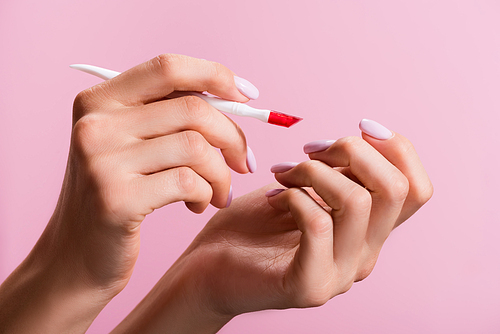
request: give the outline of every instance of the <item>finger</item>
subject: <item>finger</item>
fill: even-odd
[[[127,132],[140,139],[147,139],[175,133],[182,131],[191,130],[199,132],[211,145],[220,149],[229,167],[240,173],[247,173],[249,169],[247,165],[247,148],[245,136],[240,127],[233,121],[201,99],[193,96],[187,96],[170,100],[160,101],[136,108],[133,112],[125,113],[120,116],[127,125]]]
[[[136,197],[139,205],[144,211],[144,216],[157,209],[169,204],[180,201],[186,202],[186,206],[192,211],[196,213],[202,213],[208,205],[212,197],[212,188],[208,182],[191,169],[187,167],[178,167],[138,178],[134,181],[138,196]]]
[[[228,168],[220,155],[205,139],[200,133],[193,131],[184,131],[176,134],[156,138],[139,142],[128,151],[129,159],[127,159],[133,171],[141,174],[146,175],[181,166],[189,167],[209,183],[213,191],[213,196],[211,200],[211,204],[222,209],[226,206],[231,182],[231,176]]]
[[[137,105],[149,103],[161,99],[174,91],[196,91],[200,92],[207,91],[224,99],[242,102],[248,101],[247,97],[238,91],[235,81],[234,73],[224,66],[218,63],[181,55],[163,54],[135,67],[108,81],[106,92],[112,98],[125,105]]]
[[[400,216],[397,221],[396,226],[402,223],[412,215],[433,196],[433,186],[424,168],[412,143],[406,137],[392,131],[393,135],[388,138],[382,135],[385,132],[390,131],[378,123],[368,120],[362,120],[359,127],[363,131],[362,135],[364,139],[404,174],[409,183],[409,189],[407,197]]]
[[[331,292],[326,290],[335,274],[333,263],[334,259],[333,248],[333,226],[331,216],[315,201],[309,196],[307,192],[299,188],[292,188],[278,195],[268,198],[269,204],[274,208],[278,210],[291,213],[299,229],[302,233],[299,247],[292,264],[285,276],[286,286],[290,289],[289,294],[300,304],[304,304],[308,306],[316,300],[323,298]]]
[[[332,208],[331,215],[333,219],[334,229],[334,255],[337,262],[350,266],[354,265],[352,259],[358,257],[362,248],[365,237],[370,215],[371,203],[371,197],[367,190],[361,187],[324,163],[316,160],[313,160],[301,163],[287,172],[275,174],[277,181],[288,187],[312,187],[315,192],[321,197],[328,206]]]
[[[349,171],[354,177],[359,182],[369,190],[373,200],[373,206],[371,212],[370,226],[367,235],[367,243],[374,249],[380,249],[394,227],[402,209],[408,190],[408,181],[402,173],[375,149],[365,141],[358,137],[346,137],[336,141],[327,150],[319,152],[314,152],[309,155],[311,159],[320,160],[333,167],[349,167]]]

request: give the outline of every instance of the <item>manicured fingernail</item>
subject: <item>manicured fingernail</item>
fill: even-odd
[[[249,146],[247,146],[247,155],[246,162],[250,173],[254,173],[256,171],[257,167],[257,165],[255,157],[253,152]]]
[[[232,201],[233,195],[233,188],[231,184],[228,197],[226,205],[226,208],[229,207]]]
[[[303,149],[306,154],[314,153],[323,151],[329,148],[336,140],[318,140],[320,141],[316,141],[310,142],[304,145]]]
[[[385,140],[391,138],[393,135],[392,131],[391,131],[385,127],[378,123],[372,120],[367,119],[363,119],[359,124],[359,127],[361,131],[377,139],[381,140]]]
[[[274,173],[282,173],[287,171],[298,165],[300,163],[292,162],[284,162],[282,163],[276,164],[272,166],[271,167],[271,172]]]
[[[259,91],[252,83],[247,80],[237,76],[234,76],[234,80],[237,88],[240,92],[241,93],[250,99],[257,99],[259,96]]]
[[[268,190],[265,194],[266,197],[271,197],[276,195],[286,190],[287,189],[270,189],[272,190]]]

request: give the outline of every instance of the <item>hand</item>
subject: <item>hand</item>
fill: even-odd
[[[149,294],[117,329],[115,333],[139,331],[145,333],[168,329],[181,333],[195,332],[202,333],[215,332],[237,314],[271,308],[308,307],[322,305],[331,298],[348,290],[354,282],[364,279],[373,269],[382,245],[392,229],[408,218],[432,196],[432,186],[410,142],[402,136],[389,131],[391,138],[382,140],[363,134],[363,139],[356,137],[343,138],[333,143],[327,141],[319,151],[309,154],[312,160],[298,164],[282,164],[272,167],[282,171],[276,174],[276,179],[290,189],[273,190],[276,184],[260,189],[235,200],[230,208],[219,211],[210,221],[185,252]]]
[[[240,173],[248,173],[246,141],[241,129],[227,117],[200,99],[190,96],[164,100],[173,91],[206,91],[230,100],[249,101],[236,88],[233,73],[220,64],[178,55],[162,55],[136,67],[111,80],[105,82],[79,94],[74,104],[74,123],[68,167],[54,226],[54,233],[74,244],[72,259],[82,259],[83,276],[103,288],[122,288],[130,276],[139,250],[139,227],[145,216],[156,209],[173,202],[184,201],[190,210],[200,213],[211,203],[222,209],[230,200],[230,174],[228,166]],[[213,147],[220,148],[227,164],[220,155]]]
[[[38,268],[32,276],[48,294],[57,282],[57,291],[66,294],[57,301],[52,300],[51,305],[64,305],[79,295],[79,304],[88,303],[88,308],[66,305],[69,321],[59,314],[53,324],[64,322],[77,322],[69,310],[78,311],[88,324],[91,316],[83,317],[90,312],[95,316],[108,301],[124,288],[132,273],[138,255],[140,225],[146,215],[156,209],[176,201],[184,201],[189,209],[197,213],[202,212],[210,203],[219,208],[226,207],[231,200],[229,167],[240,173],[248,173],[247,160],[253,157],[247,147],[243,132],[234,122],[199,98],[193,96],[165,99],[173,91],[207,91],[228,100],[245,102],[249,99],[239,91],[235,83],[242,83],[229,69],[217,63],[176,55],[162,55],[127,71],[115,78],[81,92],[74,101],[72,136],[67,168],[58,205],[45,231],[27,260],[23,263],[21,272]],[[43,312],[45,293],[39,292],[39,309],[34,306],[32,311]],[[11,278],[6,285],[13,292],[18,280]],[[11,311],[19,320],[24,316],[19,307]],[[47,327],[47,332],[57,332],[53,327]],[[223,157],[214,149],[220,147]],[[56,299],[56,292],[49,298]]]

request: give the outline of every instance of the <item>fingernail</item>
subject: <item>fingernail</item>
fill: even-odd
[[[230,205],[232,201],[233,195],[233,188],[231,184],[228,197],[226,205],[226,207],[227,209]]]
[[[257,99],[259,96],[259,91],[252,83],[247,80],[237,76],[234,76],[234,80],[237,88],[240,92],[241,93],[250,99]]]
[[[271,167],[271,172],[274,173],[280,173],[285,172],[291,169],[299,164],[300,163],[292,162],[282,162],[284,163],[279,163],[272,166]]]
[[[247,156],[246,160],[247,166],[250,172],[250,173],[254,173],[256,171],[257,167],[257,165],[255,157],[253,152],[249,146],[247,146]]]
[[[391,131],[385,127],[378,123],[372,120],[366,119],[362,119],[360,123],[359,122],[359,127],[361,131],[377,139],[381,140],[385,140],[391,138],[393,135],[392,131]]]
[[[270,189],[272,190],[268,190],[265,194],[266,197],[271,197],[276,195],[282,192],[287,189]]]
[[[303,149],[306,154],[314,153],[323,151],[329,148],[336,140],[318,140],[320,141],[316,141],[310,142],[304,145]]]

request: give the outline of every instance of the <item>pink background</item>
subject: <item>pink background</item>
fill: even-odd
[[[54,208],[62,181],[69,144],[72,100],[77,93],[100,80],[68,68],[69,63],[89,63],[122,71],[161,53],[178,53],[221,62],[260,88],[261,96],[252,106],[268,107],[303,116],[306,120],[290,129],[268,126],[253,119],[235,118],[244,129],[258,161],[258,171],[252,175],[232,175],[236,197],[274,180],[268,168],[276,162],[306,160],[301,147],[309,141],[360,134],[357,125],[361,118],[371,118],[412,139],[435,185],[435,196],[425,207],[391,235],[371,276],[320,308],[304,310],[267,311],[239,316],[227,325],[222,333],[500,333],[500,271],[499,156],[498,125],[500,121],[500,4],[496,1],[274,1],[266,0],[172,1],[90,0],[75,2],[63,0],[3,0],[0,5],[0,282],[20,263],[40,235]],[[135,306],[186,247],[215,211],[212,207],[203,215],[190,214],[182,204],[175,204],[151,214],[143,224],[141,253],[131,283],[97,318],[88,333],[108,332]]]

